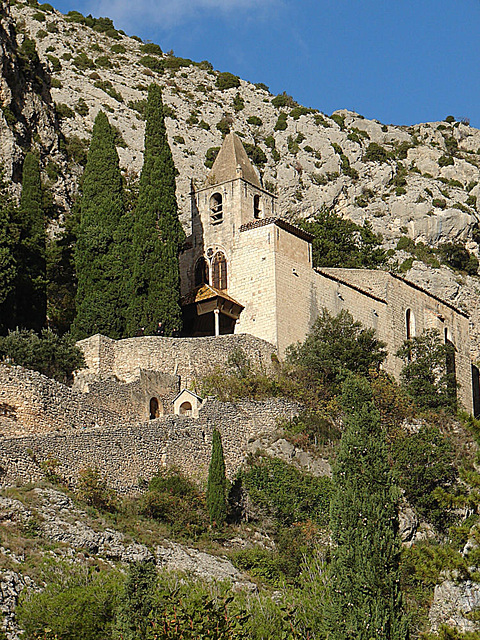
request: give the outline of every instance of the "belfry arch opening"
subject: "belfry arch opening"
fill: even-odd
[[[223,198],[221,194],[217,192],[211,196],[210,201],[210,218],[212,224],[217,224],[223,221]]]
[[[226,258],[223,252],[217,252],[213,258],[212,269],[212,286],[217,289],[223,291],[227,289],[227,263]]]
[[[195,266],[195,287],[198,287],[209,282],[208,273],[209,272],[207,260],[202,257],[197,262]]]

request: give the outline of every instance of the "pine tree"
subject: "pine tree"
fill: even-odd
[[[379,415],[373,404],[371,391],[367,382],[361,379],[349,378],[343,385],[342,404],[347,413],[346,428],[341,441],[333,475],[335,489],[331,505],[331,523],[333,540],[336,545],[332,565],[331,597],[326,609],[326,623],[332,640],[406,640],[408,636],[407,620],[403,612],[399,578],[400,541],[398,534],[398,492],[393,483],[387,456],[386,440],[380,424]]]
[[[220,526],[224,524],[227,514],[226,492],[227,484],[223,449],[220,432],[214,428],[212,439],[212,451],[207,484],[206,503],[211,523]]]
[[[115,141],[114,132],[105,114],[100,111],[95,120],[83,181],[75,259],[78,284],[76,301],[77,315],[73,324],[73,332],[77,338],[84,338],[96,333],[101,333],[112,338],[124,338],[125,316],[125,308],[128,292],[125,277],[127,270],[127,261],[122,250],[122,230],[125,223],[123,187]]]
[[[46,318],[46,225],[43,207],[43,198],[38,154],[29,151],[24,160],[22,182],[22,191],[19,212],[19,222],[20,235],[16,248],[16,257],[18,268],[15,290],[15,324],[20,327],[40,331],[45,324]]]
[[[133,240],[134,271],[133,286],[133,295],[129,317],[129,329],[132,336],[143,326],[146,334],[152,334],[160,320],[164,324],[166,336],[181,328],[180,289],[180,280],[178,258],[179,252],[184,239],[184,233],[178,218],[177,209],[175,177],[176,171],[167,138],[164,118],[161,88],[153,83],[149,88],[147,101],[144,164],[140,179],[138,200],[134,217]]]

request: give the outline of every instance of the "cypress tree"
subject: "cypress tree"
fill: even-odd
[[[132,336],[143,326],[146,334],[153,334],[159,321],[163,322],[166,336],[181,328],[180,283],[178,256],[185,236],[178,218],[175,179],[176,171],[167,138],[165,125],[161,90],[158,85],[150,84],[146,112],[146,123],[144,164],[140,179],[138,200],[134,215],[133,236],[133,296],[131,300],[129,319],[129,329]]]
[[[126,260],[122,253],[122,230],[124,223],[124,203],[122,177],[120,172],[118,155],[116,150],[114,132],[105,114],[100,111],[95,120],[83,181],[75,259],[76,272],[78,284],[76,300],[77,314],[73,324],[73,332],[78,339],[97,333],[101,333],[115,339],[124,337],[126,300],[128,295],[125,282]]]
[[[29,151],[24,158],[22,181],[22,191],[19,212],[19,223],[20,235],[16,250],[17,254],[16,258],[18,267],[15,296],[15,324],[20,327],[40,331],[45,324],[46,318],[46,225],[43,207],[43,198],[38,154]]]
[[[4,178],[3,170],[0,166],[0,334],[6,334],[7,330],[15,328],[15,285],[18,273],[17,269],[16,248],[19,237],[18,218],[18,211],[8,190],[8,186]]]
[[[218,430],[214,428],[212,439],[212,450],[207,483],[206,502],[211,523],[219,526],[223,525],[226,519],[227,513],[226,491],[227,485],[223,448],[220,434]]]
[[[398,490],[394,486],[387,458],[387,448],[378,413],[374,406],[370,389],[366,380],[350,378],[343,385],[342,404],[347,414],[346,423],[333,473],[334,494],[331,505],[331,522],[333,539],[336,544],[333,557],[330,600],[326,607],[326,622],[331,640],[406,640],[408,636],[407,620],[403,610],[399,579],[400,540],[398,534]]]

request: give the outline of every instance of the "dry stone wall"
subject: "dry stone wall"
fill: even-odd
[[[161,371],[170,375],[180,375],[182,388],[188,388],[193,382],[218,366],[224,367],[229,357],[236,350],[241,349],[250,360],[252,365],[261,367],[267,370],[272,366],[272,354],[276,353],[275,347],[266,341],[246,334],[198,338],[169,338],[153,336],[138,337],[115,341],[99,334],[77,343],[84,353],[89,372],[103,376],[115,376],[125,382],[130,382],[137,378],[139,369],[150,371]]]
[[[280,419],[288,419],[298,414],[300,406],[285,399],[272,399],[262,402],[244,401],[237,403],[221,403],[212,398],[207,398],[202,408],[198,419],[176,416],[168,416],[140,424],[120,424],[113,422],[106,426],[45,433],[20,437],[0,437],[0,465],[2,472],[1,482],[5,484],[15,481],[26,482],[38,480],[41,475],[41,462],[54,459],[58,463],[57,470],[70,484],[75,484],[80,471],[88,466],[97,467],[108,480],[109,485],[117,491],[129,493],[138,490],[140,479],[148,480],[163,466],[177,466],[190,476],[198,480],[206,478],[210,457],[213,428],[218,428],[222,435],[227,473],[231,478],[244,460],[248,443],[267,433],[274,432]]]

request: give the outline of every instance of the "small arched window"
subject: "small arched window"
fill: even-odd
[[[190,416],[192,415],[192,407],[191,403],[186,401],[181,404],[179,410],[179,415]]]
[[[221,194],[217,192],[212,195],[210,199],[210,218],[212,224],[217,224],[223,221],[223,198]]]
[[[416,336],[415,317],[411,309],[407,309],[405,317],[406,325],[406,339],[409,340]]]
[[[225,256],[222,252],[217,252],[214,257],[213,261],[212,270],[212,286],[217,289],[222,290],[227,290],[227,264]]]
[[[195,266],[195,287],[198,287],[204,284],[208,284],[208,264],[205,258],[201,257],[197,262]]]
[[[258,195],[254,195],[254,209],[253,211],[255,220],[256,219],[260,219],[262,216],[260,195],[256,194]]]
[[[153,397],[150,401],[149,407],[150,411],[150,420],[160,417],[160,409],[159,402],[157,398]]]

